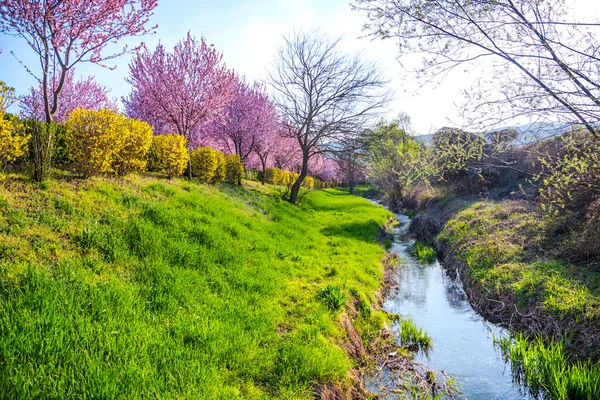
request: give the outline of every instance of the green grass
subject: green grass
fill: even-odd
[[[418,259],[421,263],[431,264],[435,262],[437,256],[435,250],[431,247],[418,241],[417,241],[408,248],[409,253]]]
[[[418,328],[412,319],[408,318],[404,318],[400,320],[400,341],[404,346],[415,347],[419,351],[427,354],[433,346],[433,340],[423,328]]]
[[[506,201],[501,203],[484,202],[474,204],[460,213],[446,224],[439,238],[444,243],[455,249],[455,256],[468,264],[470,276],[490,292],[499,297],[516,297],[519,307],[535,307],[551,317],[570,319],[577,323],[600,324],[600,273],[585,269],[556,260],[540,258],[539,252],[534,251],[545,238],[545,227],[543,219],[517,202]]]
[[[525,385],[535,398],[548,398],[556,400],[579,399],[600,399],[600,364],[593,366],[588,362],[584,363],[580,362],[569,363],[562,344],[553,342],[547,344],[539,337],[531,342],[519,334],[512,338],[502,338],[499,343],[505,357],[511,360],[514,374],[519,382]]]
[[[559,343],[548,340],[547,346],[538,338],[530,343],[522,336],[517,336],[515,341],[501,341],[501,346],[513,363],[516,375],[535,393],[557,399],[583,399],[600,398],[600,366],[589,363],[570,362],[569,358],[589,358],[596,361],[600,356],[597,340],[600,323],[600,273],[553,259],[545,259],[541,244],[548,240],[545,222],[541,217],[520,202],[505,201],[500,203],[486,202],[473,204],[459,213],[446,224],[438,239],[453,249],[454,256],[468,265],[468,275],[488,298],[496,299],[508,309],[522,314],[533,315],[541,322],[537,328],[566,339]],[[528,330],[527,325],[518,328]]]
[[[359,298],[363,310],[355,323],[363,336],[372,335],[385,321],[382,313],[369,310],[381,280],[383,251],[377,240],[378,229],[391,216],[387,211],[336,189],[307,194],[299,208],[280,200],[274,188],[247,182],[244,187],[224,185],[213,187],[177,180],[171,182],[148,176],[132,176],[126,180],[94,179],[87,181],[55,180],[45,190],[14,175],[0,184],[0,398],[128,398],[311,398],[314,383],[345,382],[352,363],[341,345],[345,333],[340,326],[341,312],[331,312],[331,306],[317,295],[323,288],[338,287],[340,296]],[[341,301],[338,308],[343,312],[345,301]]]

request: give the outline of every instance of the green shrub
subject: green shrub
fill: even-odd
[[[235,184],[241,184],[241,181],[244,175],[244,165],[240,157],[236,154],[230,154],[225,156],[225,166],[226,174],[225,181]]]
[[[318,293],[318,297],[325,302],[328,308],[332,311],[338,311],[346,304],[347,300],[346,296],[341,293],[341,289],[338,287],[329,284],[324,288],[319,289]]]
[[[189,158],[186,146],[186,141],[184,136],[176,134],[168,134],[166,135],[159,135],[154,137],[153,144],[150,154],[150,159],[152,162],[152,167],[167,173],[169,179],[182,174],[188,162]]]
[[[73,157],[69,150],[67,141],[68,133],[68,127],[64,124],[55,124],[55,131],[53,136],[52,157],[51,162],[52,166],[59,167],[63,167],[67,166],[73,162]]]
[[[430,264],[436,261],[436,253],[434,249],[418,241],[413,244],[413,245],[409,247],[409,253],[415,257],[420,261],[424,263]]]
[[[261,181],[262,177],[262,171],[251,169],[245,168],[244,171],[244,178],[245,180],[254,181]]]
[[[278,168],[267,168],[265,172],[266,174],[266,182],[271,184],[278,185],[282,184],[283,180],[283,172],[285,172]]]

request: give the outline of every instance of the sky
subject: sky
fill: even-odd
[[[395,42],[368,38],[362,28],[367,19],[363,13],[352,9],[348,0],[159,0],[159,4],[151,20],[151,24],[158,24],[157,34],[121,41],[134,46],[143,41],[152,49],[160,40],[168,49],[184,37],[189,30],[193,36],[203,36],[218,49],[223,52],[223,58],[228,67],[251,80],[264,80],[285,35],[295,30],[306,29],[317,29],[332,36],[343,36],[343,50],[351,53],[362,52],[364,58],[374,60],[390,80],[390,88],[395,95],[388,108],[387,117],[392,118],[401,112],[407,113],[411,118],[415,133],[427,134],[445,126],[460,126],[458,107],[463,101],[462,90],[472,85],[474,74],[461,70],[456,71],[442,82],[421,87],[414,81],[406,81],[404,71],[420,64],[419,57],[411,56],[398,59],[398,50]],[[0,34],[0,79],[16,89],[18,94],[23,94],[36,83],[17,59],[29,66],[37,67],[34,54],[23,40]],[[81,64],[76,67],[76,77],[85,77],[93,75],[100,84],[111,88],[111,95],[119,98],[128,94],[131,89],[126,80],[131,55],[126,55],[110,62],[116,68],[112,70],[89,64]],[[595,0],[586,0],[594,4]]]

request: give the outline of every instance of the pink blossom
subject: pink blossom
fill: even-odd
[[[74,70],[70,70],[66,75],[61,97],[58,103],[58,108],[54,118],[54,122],[63,122],[67,120],[71,112],[76,108],[91,109],[118,109],[118,101],[114,98],[109,97],[109,89],[96,83],[91,77],[84,80],[74,82]],[[22,115],[26,117],[41,120],[45,119],[44,111],[43,88],[41,83],[38,88],[31,88],[29,94],[20,97]],[[54,94],[56,85],[58,85],[58,77],[51,81],[50,92]],[[50,100],[52,103],[53,99],[51,96]]]

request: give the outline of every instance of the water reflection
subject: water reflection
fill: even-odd
[[[425,328],[434,341],[434,346],[428,357],[418,355],[415,360],[428,364],[434,369],[452,374],[461,386],[462,395],[470,399],[528,399],[513,382],[510,370],[493,344],[493,337],[507,334],[503,329],[487,323],[474,311],[469,302],[460,282],[449,277],[437,261],[430,265],[422,264],[412,257],[407,250],[412,242],[405,236],[409,221],[406,216],[399,216],[400,226],[395,229],[396,240],[392,250],[398,253],[402,264],[398,275],[399,289],[386,300],[385,307],[387,311],[411,317],[419,327]]]

